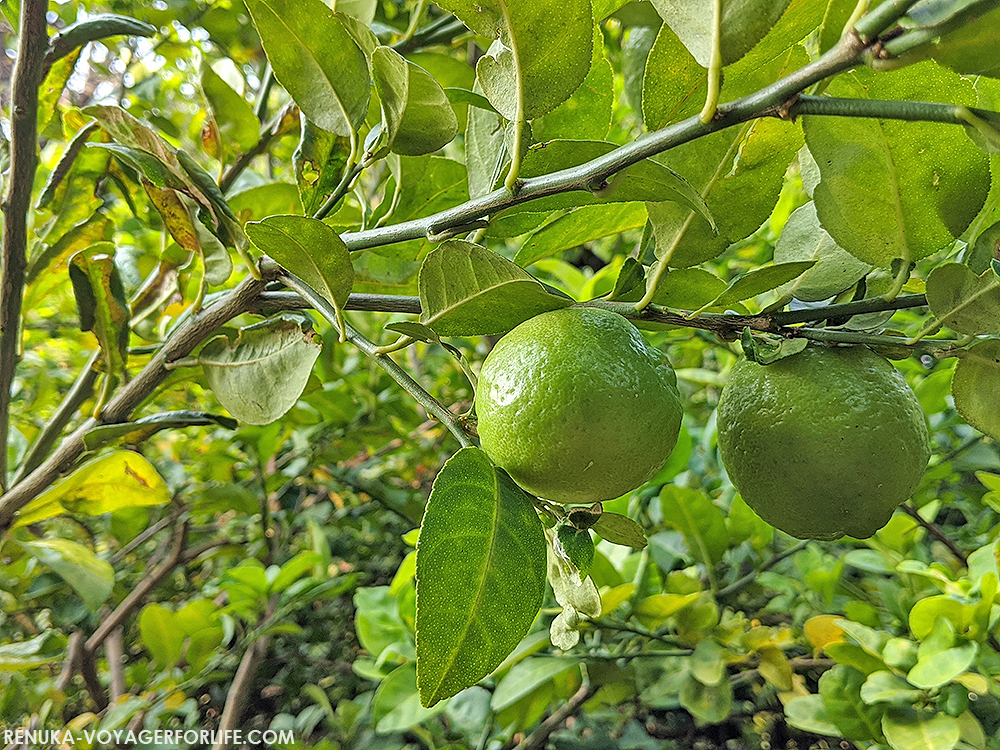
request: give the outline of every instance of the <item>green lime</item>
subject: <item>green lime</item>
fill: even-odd
[[[571,307],[538,315],[519,325],[499,341],[483,364],[476,395],[479,435],[486,454],[528,492],[554,502],[588,504],[618,497],[645,483],[663,465],[677,441],[682,413],[674,372],[661,353],[649,347],[639,331],[622,316],[597,308]]]
[[[766,366],[743,360],[733,368],[718,405],[718,443],[720,457],[732,481],[744,499],[765,521],[796,537],[829,540],[846,535],[867,539],[888,522],[895,508],[912,494],[923,475],[930,453],[926,421],[916,397],[901,374],[887,360],[863,346],[839,347],[811,346],[799,353]]]

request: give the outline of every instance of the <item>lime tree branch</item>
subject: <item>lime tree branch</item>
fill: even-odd
[[[69,435],[44,462],[0,497],[0,538],[8,531],[14,520],[16,513],[60,476],[70,470],[86,451],[84,439],[89,431],[100,424],[113,424],[125,422],[130,416],[168,376],[170,364],[189,355],[199,343],[231,319],[249,310],[264,287],[278,276],[277,268],[263,268],[260,279],[247,278],[220,298],[193,315],[173,332],[163,346],[140,371],[109,400],[100,416],[100,421],[90,418]]]
[[[996,113],[986,110],[949,104],[917,101],[897,100],[874,100],[802,95],[794,100],[787,109],[787,117],[793,119],[802,115],[836,116],[862,118],[873,118],[944,123],[944,124],[969,125],[969,114],[987,121],[996,117]]]
[[[38,164],[37,121],[39,87],[42,81],[44,60],[48,47],[45,0],[22,0],[18,36],[18,49],[12,79],[10,162],[6,194],[2,202],[3,220],[0,289],[0,491],[6,486],[11,389],[19,356],[20,340],[20,323],[26,266],[27,234],[27,221],[33,183]]]
[[[356,346],[379,366],[431,414],[438,418],[453,434],[463,447],[469,447],[474,445],[458,417],[432,396],[403,369],[388,356],[377,351],[377,346],[349,325],[345,324],[347,340]],[[338,326],[338,314],[332,304],[308,285],[293,275],[289,274],[282,277],[284,283],[300,295],[332,325]]]
[[[782,79],[748,96],[719,106],[713,119],[706,124],[695,116],[639,138],[587,163],[545,175],[519,180],[517,193],[513,195],[506,189],[499,189],[455,207],[427,217],[363,231],[345,233],[342,237],[350,250],[361,250],[429,236],[444,235],[449,229],[467,226],[508,208],[551,195],[575,191],[595,192],[606,189],[615,174],[645,159],[709,134],[762,117],[788,117],[809,113],[911,120],[922,119],[959,124],[969,124],[962,114],[973,110],[952,105],[888,101],[882,102],[864,102],[864,111],[860,112],[861,105],[844,105],[842,100],[832,100],[819,97],[802,97],[800,93],[810,86],[860,63],[869,46],[855,32],[847,32],[837,45],[819,58]]]

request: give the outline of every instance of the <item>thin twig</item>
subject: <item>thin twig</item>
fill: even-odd
[[[452,433],[463,447],[473,446],[474,443],[462,424],[460,418],[433,397],[402,368],[387,355],[378,353],[376,346],[359,332],[350,326],[345,324],[347,340],[359,348],[425,408],[428,412],[438,418]],[[284,283],[303,297],[332,325],[337,326],[337,312],[333,305],[320,295],[307,284],[291,274],[286,274],[283,278]]]
[[[295,105],[290,104],[285,107],[271,120],[267,124],[262,125],[258,141],[251,149],[240,154],[236,161],[225,170],[219,180],[219,187],[223,194],[227,193],[237,179],[256,157],[268,151],[273,141],[290,131],[290,118],[296,110]]]
[[[723,599],[741,590],[755,581],[761,573],[771,568],[783,560],[793,555],[806,548],[809,543],[808,539],[799,542],[781,553],[775,555],[753,572],[741,578],[729,585],[718,591],[716,595],[718,599]]]
[[[881,297],[866,299],[814,308],[772,313],[771,318],[774,324],[784,326],[808,322],[815,322],[835,318],[846,318],[854,315],[927,306],[926,295],[918,294],[887,300]]]
[[[908,503],[903,503],[899,508],[907,515],[911,517],[935,539],[945,545],[949,550],[961,563],[964,567],[968,567],[968,558],[964,551],[959,548],[956,543],[945,534],[940,527],[935,524],[924,519],[919,513],[917,509]]]
[[[175,532],[173,545],[170,555],[158,566],[137,583],[117,608],[106,618],[86,641],[85,650],[92,655],[115,628],[119,627],[133,610],[140,605],[144,598],[182,561],[187,532],[187,520],[180,522]]]
[[[123,638],[123,630],[121,625],[112,631],[106,640],[105,647],[107,664],[110,676],[109,684],[111,703],[115,702],[127,692],[127,688],[124,671],[125,657]]]
[[[542,722],[537,729],[516,746],[516,750],[541,750],[546,746],[549,736],[560,727],[561,727],[568,718],[576,714],[589,699],[596,693],[598,688],[590,684],[589,680],[585,680],[576,693],[561,707],[554,713]]]
[[[18,48],[12,79],[10,161],[6,194],[0,207],[4,216],[0,267],[2,271],[0,278],[0,492],[7,486],[7,455],[11,394],[20,348],[20,327],[26,264],[28,213],[30,209],[33,183],[38,164],[37,121],[39,88],[42,81],[44,57],[48,49],[45,0],[21,0]]]

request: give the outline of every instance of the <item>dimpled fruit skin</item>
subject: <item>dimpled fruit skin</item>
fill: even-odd
[[[621,316],[601,309],[572,307],[541,314],[524,322],[500,340],[484,362],[477,387],[476,407],[481,445],[491,459],[528,492],[557,503],[591,503],[619,497],[644,483],[662,467],[677,441],[682,413],[675,375],[663,355],[648,346],[639,331]]]
[[[901,374],[888,361],[863,346],[836,348],[811,346],[799,353],[766,366],[744,360],[734,366],[718,405],[718,443],[720,456],[732,481],[750,507],[771,525],[799,538],[830,540],[846,535],[867,539],[888,522],[895,508],[912,494],[923,475],[930,453],[926,422],[916,397]]]

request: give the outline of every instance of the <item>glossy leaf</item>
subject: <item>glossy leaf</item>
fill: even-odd
[[[707,685],[696,679],[693,674],[689,674],[682,684],[679,695],[679,700],[682,706],[689,711],[699,724],[714,724],[723,722],[729,715],[732,710],[733,690],[729,680],[725,679],[714,685]]]
[[[833,296],[850,287],[871,270],[872,266],[859,260],[838,246],[820,224],[814,202],[809,202],[791,213],[774,248],[774,264],[812,260],[816,264],[780,289],[778,294],[791,296],[804,301],[820,301]]]
[[[728,546],[729,538],[722,512],[703,492],[688,488],[673,486],[665,486],[659,495],[665,523],[681,532],[684,536],[692,557],[710,568],[720,561]]]
[[[664,203],[649,206],[649,216],[655,232],[657,258],[673,267],[688,267],[717,256],[731,244],[748,236],[759,228],[775,206],[787,168],[802,141],[798,127],[789,123],[763,120],[743,127],[725,130],[680,146],[659,157],[664,164],[685,177],[704,199],[716,223],[716,229],[681,204]],[[770,81],[805,64],[808,58],[802,47],[796,47],[756,70],[743,72],[733,69],[734,93],[759,81]]]
[[[372,56],[372,77],[381,102],[383,122],[387,132],[387,148],[394,152],[407,155],[419,155],[436,151],[451,141],[458,132],[458,121],[445,93],[439,83],[424,69],[406,60],[390,47],[377,47]]]
[[[736,278],[711,302],[705,306],[727,307],[776,288],[808,271],[815,265],[816,261],[810,260],[804,260],[759,267]]]
[[[559,139],[602,140],[606,138],[611,124],[614,94],[613,69],[605,55],[603,35],[599,27],[595,27],[594,33],[593,56],[588,74],[569,98],[547,114],[532,121],[531,128],[533,138],[537,143]]]
[[[644,226],[647,220],[646,206],[638,202],[620,204],[585,206],[560,215],[534,232],[522,242],[514,258],[514,262],[523,267],[564,250],[582,245],[592,241]]]
[[[320,127],[339,136],[348,136],[359,129],[367,114],[370,89],[368,63],[363,52],[343,23],[322,0],[248,0],[247,5],[277,79],[286,89],[307,117]]]
[[[81,598],[90,610],[96,612],[112,593],[114,582],[114,571],[108,562],[98,557],[93,551],[79,543],[66,539],[53,539],[20,542],[20,546],[66,581]]]
[[[969,424],[995,439],[1000,439],[1000,410],[996,395],[1000,390],[1000,340],[987,340],[979,343],[964,352],[956,367],[952,383],[952,389],[956,409]]]
[[[312,287],[339,310],[346,304],[353,284],[354,273],[347,248],[340,236],[330,227],[317,219],[297,216],[271,216],[261,221],[247,224],[245,229],[250,240],[261,250]]]
[[[69,266],[70,277],[80,316],[80,329],[94,332],[100,345],[107,380],[106,393],[124,376],[128,355],[128,346],[130,319],[130,310],[120,275],[114,260],[114,246],[110,243],[98,243],[77,253],[70,259]]]
[[[257,144],[260,136],[260,123],[249,103],[216,73],[203,57],[201,64],[201,86],[209,106],[211,116],[217,124],[219,133],[226,150],[232,149],[238,152],[247,152]]]
[[[22,526],[34,523],[68,512],[94,516],[105,514],[121,508],[140,507],[166,504],[170,500],[171,492],[153,466],[139,454],[128,451],[118,451],[82,465],[68,476],[54,484],[23,508],[17,518],[16,525]]]
[[[959,646],[945,649],[921,656],[914,667],[907,673],[907,680],[916,687],[924,689],[938,688],[950,682],[963,673],[971,666],[978,652],[978,644],[972,642]]]
[[[299,321],[278,317],[241,329],[232,341],[223,334],[209,341],[202,349],[198,358],[209,385],[222,405],[235,417],[249,424],[262,425],[275,421],[292,408],[304,389],[313,365],[321,348],[318,338]]]
[[[812,695],[794,697],[784,705],[785,718],[791,726],[810,733],[828,736],[840,736],[840,730],[830,719],[821,695],[812,694]]]
[[[908,261],[921,259],[951,243],[968,225],[984,202],[989,182],[987,157],[965,138],[942,138],[941,124],[868,119],[809,117],[803,119],[808,146],[819,166],[822,177],[813,194],[821,224],[839,246],[868,264],[888,268],[896,257]],[[867,99],[913,99],[975,104],[977,95],[971,83],[929,61],[889,73],[876,74],[861,68],[837,77],[826,91],[832,96]]]
[[[603,512],[591,528],[600,536],[611,543],[638,549],[644,549],[648,543],[645,533],[639,524],[625,516],[610,512]]]
[[[418,538],[416,575],[417,599],[416,622],[417,681],[422,705],[430,706],[478,682],[501,663],[525,636],[541,604],[545,580],[546,551],[541,524],[528,497],[477,448],[463,448],[446,463],[435,480]]]
[[[0,644],[0,672],[13,672],[30,670],[53,662],[65,660],[66,652],[66,646],[65,639],[60,637],[52,630],[47,630],[34,637],[20,641]]]
[[[83,438],[84,445],[90,452],[114,442],[136,444],[143,442],[153,435],[165,429],[175,429],[193,426],[220,426],[232,430],[237,428],[237,422],[229,418],[204,412],[186,411],[174,411],[155,414],[130,422],[118,424],[99,425],[87,431]]]
[[[855,741],[880,741],[882,734],[880,724],[881,708],[869,706],[864,703],[861,696],[861,689],[866,680],[866,676],[856,669],[838,664],[821,676],[819,683],[819,689],[829,719],[840,731],[845,738]]]
[[[882,726],[887,741],[894,750],[953,750],[960,738],[960,725],[956,719],[943,713],[934,713],[907,708],[894,708],[886,711],[882,719]]]
[[[723,0],[722,11],[722,38],[721,51],[723,64],[727,65],[741,58],[769,32],[789,4],[789,0]],[[653,5],[669,27],[674,31],[702,67],[708,67],[712,42],[713,4],[695,0],[653,0]]]
[[[579,572],[581,577],[586,577],[589,573],[594,557],[594,542],[588,530],[579,530],[569,525],[563,525],[558,528],[557,537],[563,552],[568,559]]]
[[[586,77],[591,67],[594,24],[590,0],[490,0],[474,3],[464,0],[447,0],[441,6],[453,12],[475,31],[499,40],[477,64],[477,77],[487,98],[506,119],[515,121],[522,117],[529,120],[547,113],[569,98]]]
[[[884,670],[875,672],[868,676],[860,691],[861,698],[866,704],[887,703],[894,705],[910,706],[921,698],[921,693],[904,679],[890,671]]]
[[[695,267],[670,270],[662,277],[653,300],[654,303],[676,310],[697,310],[712,303],[727,287],[726,282],[707,270]]]
[[[430,708],[426,708],[420,704],[417,688],[416,664],[406,663],[393,670],[379,685],[372,702],[372,717],[380,734],[388,734],[405,731],[433,717],[446,708],[448,702],[441,702]]]
[[[985,334],[1000,331],[1000,278],[991,268],[978,276],[964,264],[948,263],[935,267],[928,276],[926,293],[929,306],[940,324],[963,334]]]
[[[503,334],[529,318],[541,313],[571,305],[573,300],[551,294],[536,280],[512,262],[480,246],[461,240],[450,240],[428,254],[421,267],[419,283],[421,304],[421,322],[442,336],[461,335]]]

